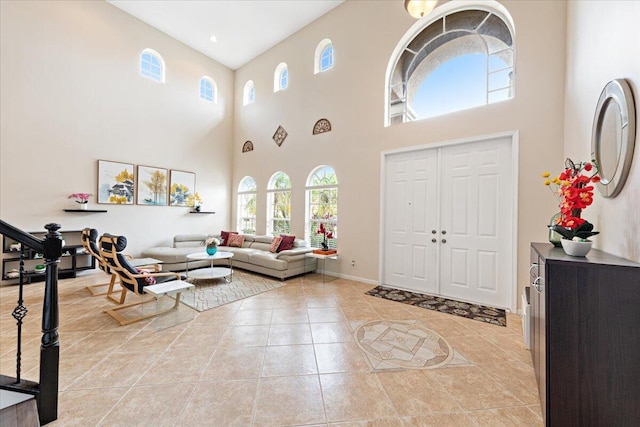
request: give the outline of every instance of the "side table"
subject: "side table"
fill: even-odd
[[[305,253],[305,259],[316,259],[320,265],[321,262],[322,266],[321,272],[323,285],[326,281],[326,277],[325,272],[327,259],[332,260],[338,260],[339,256],[338,253],[327,255],[318,254],[314,253]]]

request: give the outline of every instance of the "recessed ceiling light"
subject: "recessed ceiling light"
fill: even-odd
[[[214,35],[213,34],[210,38],[211,42],[212,42],[216,43],[217,41],[217,37]]]

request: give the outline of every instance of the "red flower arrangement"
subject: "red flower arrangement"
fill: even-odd
[[[329,249],[328,247],[327,240],[333,238],[333,232],[329,231],[326,227],[325,229],[324,223],[320,223],[319,227],[317,230],[317,234],[323,234],[323,238],[322,247],[325,251]]]
[[[581,217],[582,210],[593,203],[594,186],[589,184],[599,181],[598,169],[595,161],[574,163],[570,158],[565,160],[565,169],[557,178],[549,179],[551,173],[545,172],[542,176],[546,179],[543,184],[549,186],[559,200],[560,215],[556,224],[549,225],[552,229],[560,234],[565,238],[570,240],[574,238],[585,239],[599,233],[593,231],[593,225]],[[554,185],[555,189],[550,187]]]

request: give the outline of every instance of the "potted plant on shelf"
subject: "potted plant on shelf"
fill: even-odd
[[[562,236],[561,244],[566,253],[573,256],[585,256],[590,250],[593,242],[587,239],[600,233],[593,230],[593,225],[581,217],[582,211],[593,203],[593,185],[588,185],[599,181],[598,169],[595,161],[574,163],[571,159],[567,158],[565,162],[565,170],[557,177],[550,179],[550,173],[546,172],[542,175],[545,179],[544,184],[549,187],[559,200],[560,215],[554,216],[555,220],[548,228]]]
[[[74,198],[76,203],[80,204],[80,209],[85,210],[87,210],[88,202],[89,198],[94,195],[88,193],[74,193],[70,195],[69,194],[68,198]]]

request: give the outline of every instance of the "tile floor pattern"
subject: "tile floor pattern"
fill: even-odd
[[[101,311],[113,305],[103,297],[91,297],[85,286],[104,281],[105,276],[98,272],[60,281],[60,374],[59,419],[50,426],[431,426],[529,426],[542,425],[530,353],[523,347],[520,318],[509,313],[508,327],[500,327],[364,295],[371,285],[340,279],[323,284],[320,276],[314,274],[288,280],[284,287],[194,315],[191,321],[158,331],[152,319],[122,327]],[[470,364],[452,364],[432,370],[406,370],[391,372],[371,372],[361,349],[356,345],[353,330],[364,322],[384,319],[417,321],[441,335]],[[37,380],[43,283],[25,286],[25,301],[29,311],[24,324],[23,378]],[[0,287],[0,373],[15,376],[15,322],[11,316],[17,300],[17,286]]]

